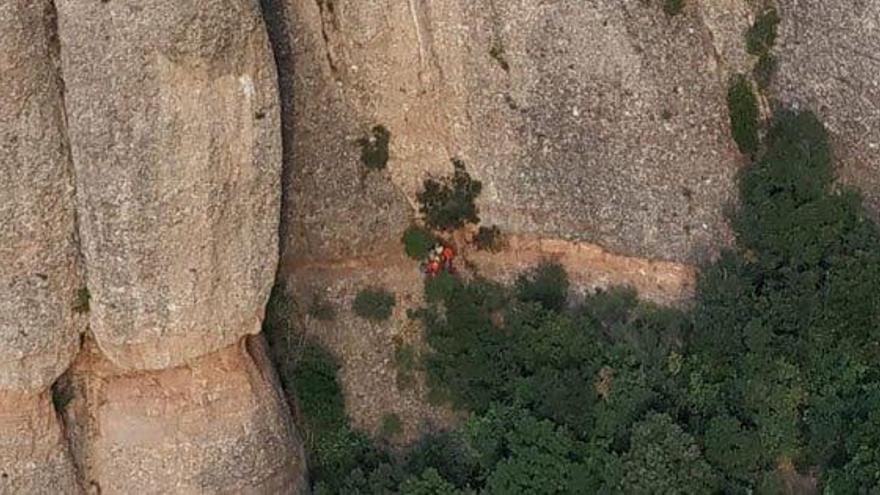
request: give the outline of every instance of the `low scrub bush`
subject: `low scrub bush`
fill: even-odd
[[[462,227],[467,223],[479,223],[478,209],[475,204],[475,200],[479,195],[482,189],[482,183],[471,178],[461,160],[453,159],[454,173],[451,177],[445,177],[438,179],[431,178],[424,181],[422,191],[417,194],[417,199],[420,204],[420,211],[429,227],[439,230],[454,230]]]
[[[389,160],[389,149],[391,134],[387,128],[381,125],[378,125],[372,128],[370,137],[362,138],[357,141],[361,148],[361,163],[369,170],[375,171],[385,169]]]
[[[352,308],[355,314],[365,319],[377,322],[387,320],[392,314],[393,307],[396,305],[394,294],[385,289],[373,287],[361,290],[356,296],[353,302]]]
[[[474,238],[474,243],[479,251],[480,250],[495,252],[500,251],[504,246],[504,241],[499,227],[494,225],[490,227],[481,226]]]
[[[754,23],[746,33],[746,40],[747,50],[750,54],[759,55],[766,53],[773,47],[777,36],[777,29],[780,19],[775,9],[769,9],[758,16]]]
[[[746,77],[739,75],[733,79],[728,91],[727,99],[730,123],[733,137],[739,149],[743,153],[751,156],[757,153],[759,145],[759,115],[757,99],[753,91],[751,84]]]
[[[430,249],[437,244],[437,239],[430,230],[417,226],[410,226],[404,233],[402,239],[405,249],[406,254],[411,258],[417,260],[423,260],[428,256]]]

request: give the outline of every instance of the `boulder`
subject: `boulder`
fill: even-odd
[[[77,260],[73,179],[64,122],[61,81],[58,70],[58,42],[54,35],[54,11],[49,0],[4,0],[0,5],[0,92],[0,248],[0,390],[38,393],[45,390],[68,366],[77,350],[85,319],[76,313],[83,309],[77,295],[83,286]]]
[[[259,342],[249,344],[243,339],[232,346],[194,360],[184,366],[158,371],[126,371],[103,357],[95,346],[89,345],[74,366],[72,374],[73,400],[67,410],[74,455],[83,470],[84,485],[100,493],[178,494],[201,493],[305,493],[305,459],[285,402]]]
[[[58,417],[53,408],[50,390],[37,394],[26,394],[10,392],[0,392],[0,494],[48,494],[70,495],[82,493]]]
[[[274,64],[257,0],[158,1],[147,4],[134,0],[58,0],[59,26],[82,245],[92,299],[90,325],[100,348],[115,364],[128,369],[159,369],[181,365],[192,359],[223,348],[259,330],[277,262],[281,156],[279,109]]]

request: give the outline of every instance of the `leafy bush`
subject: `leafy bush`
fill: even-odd
[[[522,301],[540,303],[545,309],[558,312],[565,307],[569,285],[568,277],[562,266],[556,263],[544,262],[529,272],[521,275],[516,282],[516,290],[518,299]]]
[[[377,125],[372,128],[372,136],[365,138],[361,138],[357,142],[361,147],[361,163],[369,170],[381,170],[385,168],[389,159],[389,147],[391,136],[390,131],[382,125]]]
[[[764,54],[772,48],[775,42],[777,35],[777,29],[780,19],[775,9],[769,9],[758,16],[754,23],[746,33],[746,40],[747,50],[750,54],[757,55]]]
[[[321,294],[314,293],[308,308],[308,315],[318,320],[327,322],[335,320],[336,313],[333,304],[326,300]]]
[[[778,63],[776,58],[771,53],[762,53],[753,70],[753,76],[760,89],[766,89],[769,85],[777,69]]]
[[[482,183],[471,178],[461,160],[453,159],[454,173],[452,177],[444,177],[438,180],[431,178],[424,181],[423,185],[424,189],[417,194],[417,199],[420,204],[420,211],[429,227],[440,230],[454,230],[462,227],[467,223],[479,223],[478,211],[474,201],[482,191]]]
[[[382,288],[368,288],[360,291],[356,296],[353,302],[352,308],[355,313],[362,318],[377,322],[387,320],[392,314],[393,307],[396,305],[394,294]]]
[[[666,14],[670,16],[675,16],[682,12],[684,6],[685,0],[664,0],[663,9]]]
[[[88,288],[84,287],[77,290],[74,302],[72,306],[73,311],[79,314],[84,314],[90,312],[90,303],[91,297]]]
[[[379,433],[380,437],[387,439],[390,439],[402,433],[403,429],[403,424],[399,416],[393,413],[390,413],[383,415],[381,422]]]
[[[403,233],[402,241],[405,247],[406,254],[411,258],[417,260],[423,260],[428,256],[430,249],[437,244],[437,238],[427,229],[417,226],[411,226]]]
[[[727,99],[730,122],[733,137],[741,152],[752,156],[758,151],[759,141],[759,115],[757,99],[748,80],[744,76],[740,75],[734,78],[728,91]]]
[[[499,227],[495,225],[489,227],[481,226],[474,238],[474,243],[478,250],[483,250],[493,252],[500,251],[503,247],[504,242],[503,241],[501,232]]]
[[[341,388],[336,378],[338,366],[334,357],[320,345],[313,341],[309,341],[299,350],[300,354],[292,374],[293,382],[293,389],[296,390],[297,404],[300,414],[308,431],[317,432],[335,431],[347,424],[347,420]]]
[[[394,358],[394,362],[396,370],[396,382],[398,389],[402,390],[414,387],[416,383],[416,372],[418,365],[418,356],[413,346],[406,344],[397,344],[395,347]]]

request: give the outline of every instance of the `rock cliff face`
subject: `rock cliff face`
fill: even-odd
[[[337,252],[390,232],[385,221],[402,216],[426,174],[448,172],[450,157],[461,157],[486,187],[480,203],[485,221],[516,232],[590,240],[620,253],[692,262],[704,251],[722,245],[727,237],[722,210],[731,199],[739,157],[727,130],[725,103],[726,80],[730,67],[716,50],[712,37],[727,40],[731,57],[746,58],[741,32],[748,24],[747,9],[689,6],[680,16],[670,17],[649,2],[588,2],[410,1],[290,0],[285,3],[293,49],[293,149],[287,184],[291,187],[288,242],[294,255]],[[362,176],[355,141],[379,123],[392,131],[392,156],[386,177]],[[716,28],[724,15],[737,27],[737,45]],[[340,193],[310,194],[318,184],[334,184]],[[703,18],[712,18],[714,32]]]
[[[0,493],[293,493],[303,487],[304,459],[289,412],[259,341],[250,341],[259,331],[277,263],[281,145],[275,64],[256,0],[140,3],[135,1],[9,0],[0,5],[0,223],[0,474]]]
[[[371,397],[394,385],[393,373],[385,373],[395,339],[418,342],[418,330],[405,319],[405,306],[418,304],[418,275],[399,251],[399,235],[416,216],[415,195],[427,175],[449,173],[451,157],[461,158],[485,188],[479,200],[483,221],[544,245],[562,246],[560,256],[580,261],[576,252],[614,253],[632,261],[619,266],[673,266],[679,274],[731,241],[723,213],[735,196],[735,174],[743,161],[730,137],[725,99],[730,75],[750,72],[756,58],[746,53],[743,35],[760,9],[773,5],[782,17],[775,53],[780,67],[762,100],[810,107],[821,115],[834,135],[843,180],[859,187],[880,212],[880,61],[880,5],[865,0],[688,0],[682,13],[669,17],[658,0],[558,0],[261,0],[156,0],[1,0],[0,5],[0,377],[0,493],[190,493],[295,492],[304,486],[304,456],[258,334],[282,246],[286,281],[303,300],[320,289],[347,305],[360,287],[378,280],[404,287],[392,324],[374,328],[347,315],[315,332],[341,355],[357,351],[360,359],[341,363],[355,425],[370,429],[380,420]],[[378,124],[391,130],[391,158],[385,170],[368,172],[360,162],[359,142]],[[417,416],[444,419],[412,393],[401,391],[380,407],[405,415],[407,433],[417,433]],[[601,280],[641,280],[604,273]],[[375,257],[396,250],[377,267]]]

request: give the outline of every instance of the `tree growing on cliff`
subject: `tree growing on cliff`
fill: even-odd
[[[423,190],[417,194],[417,199],[420,204],[420,212],[424,217],[426,225],[434,229],[450,231],[463,227],[467,223],[479,223],[478,211],[475,200],[482,191],[482,183],[472,178],[466,170],[464,162],[458,159],[453,159],[454,172],[452,176],[443,177],[438,179],[432,178],[426,179],[423,184]]]

